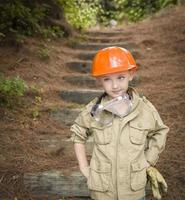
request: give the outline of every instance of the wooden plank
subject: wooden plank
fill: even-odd
[[[91,67],[92,62],[90,61],[85,61],[81,60],[83,61],[77,60],[79,61],[72,61],[65,63],[67,69],[69,69],[69,71],[73,71],[83,73],[87,74],[85,73],[90,73]]]
[[[77,109],[79,108],[74,109],[70,108],[62,108],[54,110],[50,113],[50,117],[55,120],[61,122],[61,123],[66,125],[67,126],[71,126],[74,122],[74,121],[82,110],[83,109]]]
[[[62,99],[62,100],[67,101],[76,102],[74,103],[82,104],[86,104],[96,97],[101,95],[104,92],[101,90],[89,90],[85,89],[87,90],[65,90],[61,91],[60,95]]]
[[[42,148],[43,148],[45,152],[56,154],[54,153],[57,153],[61,148],[65,154],[69,153],[73,154],[74,152],[73,141],[72,143],[71,139],[64,139],[62,138],[58,135],[54,135],[44,134],[46,135],[41,135],[37,137],[38,145]],[[90,137],[89,138],[86,142],[86,146],[85,144],[86,150],[86,154],[88,155],[92,155],[93,145],[93,139],[94,138]]]
[[[60,197],[58,198],[65,197],[75,196],[82,197],[88,197],[89,193],[86,182],[86,178],[79,172],[71,172],[70,175],[64,175],[63,171],[55,170],[50,170],[52,171],[47,171],[35,173],[26,173],[24,176],[24,185],[27,191],[34,196],[41,197]]]
[[[102,43],[98,43],[92,42],[94,43],[89,43],[85,42],[87,43],[81,43],[77,44],[74,46],[72,47],[76,49],[90,50],[94,50],[98,51],[97,50],[112,46],[117,46],[125,48],[131,51],[132,50],[135,48],[137,48],[137,45],[134,43],[122,42],[118,42]]]

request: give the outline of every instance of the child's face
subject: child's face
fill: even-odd
[[[115,98],[122,95],[123,93],[127,91],[129,83],[133,78],[134,74],[134,71],[123,71],[125,72],[120,72],[116,73],[108,74],[97,78],[101,84],[105,91],[110,97]]]

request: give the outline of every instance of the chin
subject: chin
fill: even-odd
[[[110,94],[108,95],[112,98],[115,98],[121,96],[121,94]]]

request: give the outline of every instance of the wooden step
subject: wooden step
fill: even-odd
[[[74,46],[72,47],[76,49],[91,50],[97,50],[112,46],[116,46],[125,48],[131,51],[131,49],[137,48],[136,44],[132,43],[124,42],[116,42],[118,43],[113,42],[115,43],[81,43],[77,44]]]
[[[104,92],[100,90],[87,90],[83,89],[85,90],[74,90],[76,91],[72,90],[67,90],[61,91],[60,95],[62,99],[62,100],[76,103],[81,104],[86,104],[96,97],[102,94]]]
[[[124,36],[124,35],[122,36],[105,37],[103,36],[96,36],[92,37],[94,36],[88,36],[87,34],[86,39],[88,42],[93,42],[97,43],[97,42],[101,43],[99,42],[104,43],[114,43],[123,42],[123,41],[125,42],[132,41],[132,37],[130,36],[126,36],[128,35]]]
[[[83,61],[74,61],[65,63],[66,68],[70,70],[71,71],[83,73],[89,73],[91,69],[91,66],[92,62],[90,61],[85,61],[81,60]]]
[[[81,111],[81,109],[75,108],[77,109],[65,108],[61,108],[56,110],[55,110],[50,113],[50,117],[55,120],[58,121],[63,124],[67,126],[73,125],[72,124],[78,115]]]
[[[72,85],[76,86],[80,86],[82,88],[87,88],[85,87],[92,88],[99,88],[102,86],[98,85],[98,84],[95,78],[91,77],[91,75],[89,74],[87,75],[83,75],[73,76],[69,75],[71,76],[64,76],[63,78],[64,80]],[[138,86],[140,82],[140,77],[139,75],[135,75],[132,81],[130,83],[129,81],[129,86],[134,87]]]
[[[75,159],[74,150],[74,145],[71,139],[69,138],[65,138],[67,139],[62,138],[61,135],[55,134],[44,134],[42,135],[38,135],[37,138],[37,144],[38,144],[40,148],[42,148],[45,152],[50,153],[53,155],[57,154],[60,151],[62,151],[62,153],[68,155],[68,154],[73,155]],[[92,155],[93,147],[93,138],[91,137],[89,137],[85,144],[86,150],[86,154],[90,156]],[[72,124],[74,122],[73,120]]]
[[[77,57],[80,59],[86,61],[92,61],[92,60],[96,54],[98,52],[96,51],[83,51],[79,53],[78,52]],[[133,56],[136,60],[143,57],[138,50],[130,50],[130,52],[131,52]]]
[[[83,88],[86,87],[93,88],[97,88],[97,86],[96,79],[92,77],[89,75],[81,75],[77,76],[64,76],[63,78],[64,80],[72,85],[79,86]]]
[[[111,31],[92,31],[86,32],[86,35],[89,36],[97,37],[98,36],[109,37],[121,35],[128,35],[128,33],[125,33],[124,30],[113,30]]]
[[[25,188],[32,196],[46,198],[54,198],[71,197],[75,196],[80,197],[88,197],[89,193],[86,182],[87,182],[86,178],[78,171],[76,171],[70,172],[70,168],[65,170],[55,170],[45,171],[34,173],[28,173],[24,174],[24,184]]]
[[[92,61],[92,60],[97,52],[98,51],[83,51],[77,54],[77,58],[78,58],[82,60],[88,61]]]

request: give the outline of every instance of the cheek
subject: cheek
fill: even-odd
[[[102,86],[105,90],[107,90],[111,88],[111,83],[109,82],[104,82],[103,81]]]
[[[124,79],[120,84],[123,86],[121,87],[127,87],[129,84],[129,80],[128,79]]]

